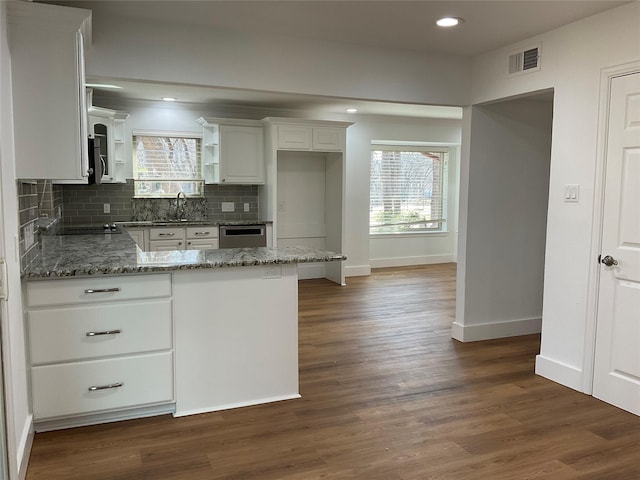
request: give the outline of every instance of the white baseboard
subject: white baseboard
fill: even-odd
[[[174,412],[174,417],[180,417],[199,414],[232,409],[275,402],[294,399],[301,398],[301,394],[290,394],[292,395],[287,395],[272,397],[257,399],[249,401],[227,404],[204,408],[180,411]]]
[[[18,478],[21,480],[25,479],[34,438],[33,415],[30,414],[25,422],[18,447],[17,459],[18,471]]]
[[[454,260],[452,255],[430,255],[426,256],[402,257],[370,259],[371,268],[400,267],[402,266],[423,265],[429,264],[450,263],[454,261]]]
[[[565,386],[584,393],[583,390],[583,374],[581,370],[577,368],[549,358],[542,355],[537,355],[536,358],[535,369],[535,373],[548,379]]]
[[[101,424],[160,415],[173,414],[175,411],[175,403],[154,406],[134,408],[127,410],[85,415],[58,419],[47,420],[35,422],[35,430],[38,432],[43,432],[83,426]]]
[[[540,333],[542,321],[538,316],[538,318],[520,319],[491,323],[464,325],[453,321],[451,334],[453,338],[462,342],[468,342],[485,340],[509,337]]]
[[[369,276],[371,273],[371,265],[362,265],[360,266],[344,266],[345,277],[360,276]]]

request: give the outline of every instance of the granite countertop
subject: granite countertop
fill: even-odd
[[[279,248],[264,247],[208,250],[184,250],[153,252],[142,252],[128,234],[71,235],[42,235],[40,246],[40,254],[22,273],[22,279],[59,278],[88,275],[121,274],[210,268],[317,262],[339,261],[347,259],[342,254],[306,247],[295,246]]]
[[[245,225],[268,224],[272,224],[272,221],[256,220],[186,220],[182,221],[174,220],[168,221],[141,221],[115,222],[119,225],[126,228],[162,227],[198,226],[205,225],[210,226],[227,225]]]

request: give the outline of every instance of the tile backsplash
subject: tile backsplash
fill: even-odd
[[[132,179],[120,184],[84,185],[62,185],[63,213],[64,224],[99,224],[124,221],[162,221],[176,218],[176,199],[133,199],[134,188]],[[220,221],[227,220],[258,220],[258,187],[250,185],[205,185],[205,196],[201,198],[188,198],[185,211],[186,219]],[[222,202],[234,202],[234,212],[222,212]],[[105,203],[109,205],[110,213],[105,213]],[[249,212],[244,211],[244,204],[249,204]]]
[[[38,186],[36,181],[18,181],[17,185],[20,232],[19,244],[21,260],[21,268],[23,269],[37,256],[38,250],[38,240],[36,222],[39,216],[38,205]]]

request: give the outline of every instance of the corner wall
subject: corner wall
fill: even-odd
[[[541,323],[546,224],[551,143],[552,105],[551,101],[513,100],[486,106],[472,107],[469,153],[462,158],[465,165],[462,170],[468,176],[464,186],[466,203],[460,208],[460,222],[465,224],[458,271],[458,309],[452,329],[452,337],[461,341],[472,341],[526,334],[539,332]]]
[[[8,454],[10,479],[24,478],[33,437],[32,420],[27,382],[27,374],[24,325],[23,321],[20,274],[20,260],[17,252],[19,240],[18,211],[18,194],[15,178],[11,89],[10,58],[8,47],[6,13],[6,2],[0,2],[0,159],[2,204],[2,242],[5,250],[0,255],[4,255],[7,263],[9,298],[7,302],[2,302],[2,359],[4,375],[4,387]]]
[[[586,334],[588,324],[593,321],[590,311],[594,299],[589,297],[589,285],[594,279],[594,264],[597,255],[592,244],[593,219],[601,213],[594,207],[595,195],[598,136],[603,126],[598,124],[601,70],[640,59],[640,43],[638,34],[640,23],[640,2],[635,1],[525,41],[474,58],[472,78],[472,100],[475,104],[549,88],[554,88],[554,119],[545,268],[545,278],[541,352],[537,359],[536,369],[539,374],[580,391],[590,392],[589,372],[593,357],[593,334]],[[518,48],[527,47],[539,41],[542,45],[541,69],[537,72],[513,77],[506,76],[506,61],[508,54]],[[565,184],[580,184],[580,202],[572,204],[564,203],[563,194]]]

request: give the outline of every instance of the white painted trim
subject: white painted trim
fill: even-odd
[[[578,391],[582,392],[583,380],[583,372],[577,368],[549,358],[542,355],[537,355],[536,358],[535,369],[535,373],[550,380]]]
[[[174,413],[174,417],[180,417],[199,414],[232,409],[275,402],[294,399],[301,398],[301,394],[292,394],[283,396],[271,397],[249,401],[222,405],[214,407],[189,410],[182,411]]]
[[[501,338],[533,334],[541,332],[542,319],[539,316],[534,318],[519,319],[480,324],[462,325],[454,321],[452,324],[451,336],[455,339],[462,342],[469,342]]]
[[[594,197],[590,248],[589,271],[586,312],[583,357],[582,385],[576,389],[591,395],[593,388],[593,376],[594,368],[600,274],[600,266],[597,260],[601,252],[601,242],[604,210],[605,180],[608,124],[611,83],[613,78],[640,71],[640,60],[608,68],[601,69],[597,144],[596,149],[597,155],[594,176]]]
[[[94,425],[126,420],[169,414],[175,413],[175,403],[154,406],[135,408],[119,411],[56,419],[39,421],[36,421],[34,425],[37,432],[43,432],[90,425]]]
[[[27,469],[29,461],[34,438],[33,417],[30,413],[25,423],[18,447],[18,454],[17,458],[18,462],[18,478],[21,480],[26,478]]]
[[[402,266],[423,265],[432,264],[449,263],[454,262],[453,255],[429,255],[425,256],[403,257],[382,258],[370,260],[371,268],[398,267]]]
[[[344,269],[346,277],[357,276],[369,276],[371,273],[371,265],[361,265],[359,266],[346,266]]]
[[[326,269],[324,264],[308,263],[310,264],[298,263],[298,279],[300,280],[322,278],[326,278]]]

